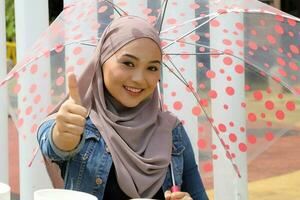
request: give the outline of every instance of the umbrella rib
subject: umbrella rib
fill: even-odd
[[[182,81],[186,84],[184,85],[188,85],[187,81],[185,79],[174,63],[171,59],[172,58],[167,57],[167,58],[172,65],[180,76],[181,76],[182,79],[180,80]],[[173,70],[171,70],[168,66],[167,68],[173,72]]]
[[[167,32],[176,28],[184,25],[195,21],[200,20],[213,16],[219,16],[215,13],[214,13],[207,15],[203,17],[203,16],[188,20],[180,24],[170,27],[167,29],[162,31],[161,33]]]
[[[207,52],[205,53],[166,53],[163,55],[173,55],[175,56],[178,55],[176,56],[181,55],[224,55],[224,53],[213,53]]]
[[[168,4],[168,0],[164,0],[164,9],[160,14],[158,18],[158,21],[161,16],[162,13],[162,17],[160,21],[159,34],[160,34],[162,27],[165,15],[167,6]]]
[[[207,23],[220,16],[228,13],[237,13],[235,12],[244,13],[261,13],[261,11],[257,10],[248,10],[247,12],[240,9],[229,9],[225,12],[217,13],[213,13],[208,15],[204,17],[200,17],[190,20],[187,21],[178,25],[172,27],[166,30],[162,31],[162,33],[167,32],[177,27],[182,26],[184,25],[192,22],[195,21],[209,17],[212,17],[198,26],[191,31],[178,38],[174,41],[163,48],[166,48],[173,44],[175,42],[185,37],[190,34],[194,31]],[[292,19],[298,21],[299,21],[299,19],[295,19],[294,17],[286,15],[281,15],[284,17],[288,19]],[[270,11],[265,11],[264,13],[273,15],[277,15],[276,13],[268,12]],[[285,23],[287,23],[286,21]]]
[[[218,16],[214,16],[216,17],[211,18],[208,20],[207,20],[191,30],[192,31],[189,31],[176,39],[170,43],[163,47],[163,50],[174,44],[175,42],[179,42],[177,41],[189,35],[196,30],[207,23],[216,18]]]
[[[275,76],[271,73],[262,69],[262,68],[257,67],[257,66],[246,59],[241,58],[233,54],[227,53],[223,51],[215,49],[212,48],[206,45],[203,45],[195,43],[195,44],[187,42],[181,42],[181,40],[180,43],[190,44],[191,45],[203,47],[214,50],[220,52],[218,53],[202,53],[188,54],[180,53],[176,54],[168,53],[164,53],[164,55],[202,55],[206,54],[213,55],[228,55],[240,60],[240,61],[244,62],[253,66],[255,68],[247,68],[250,70],[256,73],[261,75],[260,72],[263,72],[267,74],[268,76],[273,77]],[[281,86],[286,88],[291,91],[295,94],[297,94],[298,93],[285,82],[283,81],[279,81],[281,82],[278,82]],[[167,39],[163,38],[163,40],[170,40],[172,39]],[[179,41],[175,41],[178,42],[179,42]]]
[[[12,78],[13,78],[15,73],[17,73],[22,70],[22,69],[28,65],[29,65],[35,61],[45,55],[43,53],[38,56],[34,57],[29,61],[25,64],[21,66],[15,71],[11,71],[5,79],[1,80],[0,81],[0,86],[1,86],[6,82]],[[83,41],[88,41],[91,39],[85,39],[87,40],[76,41],[64,44],[64,46],[66,46],[78,43],[81,44],[89,46],[93,46],[95,47],[98,45],[92,45],[92,44],[80,42]],[[50,52],[54,51],[55,48],[51,48],[53,49],[49,50]]]
[[[123,14],[127,15],[127,12],[125,11],[117,5],[112,2],[108,0],[103,0],[106,2],[112,5],[112,6],[117,13],[121,16],[123,16],[119,11],[120,9],[123,13]],[[118,7],[119,10],[117,10]]]

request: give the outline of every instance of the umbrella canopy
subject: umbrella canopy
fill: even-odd
[[[300,126],[298,121],[300,85],[299,78],[299,38],[300,30],[299,19],[254,0],[234,1],[205,0],[169,1],[152,0],[135,2],[122,0],[113,1],[99,0],[88,0],[68,5],[64,10],[36,42],[23,60],[21,60],[0,84],[9,86],[10,112],[22,138],[34,137],[39,124],[67,94],[66,75],[69,71],[80,75],[89,62],[104,29],[114,18],[124,15],[137,15],[149,21],[160,33],[164,54],[164,66],[160,87],[163,109],[171,110],[180,118],[187,129],[194,145],[199,162],[199,169],[203,176],[210,176],[213,169],[213,161],[225,156],[240,177],[240,165],[235,161],[238,156],[247,154],[248,160],[252,160],[278,138],[285,134],[297,134]]]

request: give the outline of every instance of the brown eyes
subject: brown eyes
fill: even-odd
[[[133,68],[134,67],[135,67],[134,63],[133,63],[129,61],[125,61],[127,62],[122,62],[122,64],[123,64],[127,67]],[[154,66],[149,66],[147,69],[154,72],[159,70],[158,67]]]

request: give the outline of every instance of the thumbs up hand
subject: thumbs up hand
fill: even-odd
[[[86,118],[88,113],[86,109],[81,104],[81,100],[78,88],[76,77],[73,73],[68,74],[68,81],[69,97],[61,106],[56,116],[56,123],[53,129],[52,136],[55,145],[61,150],[66,151],[70,151],[76,148],[79,143],[81,139],[81,135],[83,134],[86,121]]]

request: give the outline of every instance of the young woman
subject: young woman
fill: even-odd
[[[153,27],[141,18],[131,16],[127,16],[116,19],[106,28],[92,61],[77,82],[74,74],[68,74],[69,97],[57,107],[54,113],[38,129],[38,139],[43,155],[59,165],[65,188],[87,192],[96,195],[99,200],[105,199],[118,200],[142,197],[158,199],[208,200],[195,162],[194,155],[189,139],[182,125],[176,117],[169,112],[160,111],[157,84],[160,78],[162,57],[159,36]],[[171,193],[172,181],[173,172],[176,185],[180,186],[180,191]],[[171,172],[170,163],[173,167]]]

